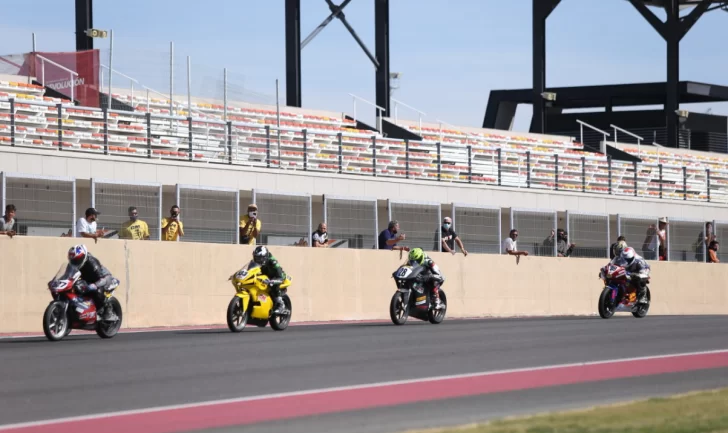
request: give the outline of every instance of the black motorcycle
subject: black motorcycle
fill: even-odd
[[[397,325],[405,324],[409,316],[435,324],[441,323],[445,318],[447,306],[447,298],[445,292],[440,287],[439,295],[442,306],[436,310],[432,290],[425,287],[425,267],[411,262],[399,267],[392,275],[396,283],[397,289],[390,302],[390,316],[393,323]]]

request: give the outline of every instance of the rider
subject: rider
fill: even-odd
[[[426,268],[425,279],[432,291],[435,303],[435,308],[438,309],[442,308],[442,304],[439,295],[439,287],[444,283],[445,279],[444,275],[442,275],[439,268],[432,259],[427,256],[423,249],[419,248],[414,248],[409,252],[408,259],[410,262],[414,262]]]
[[[612,263],[624,267],[628,277],[630,278],[630,283],[637,291],[638,302],[645,304],[649,303],[646,292],[646,281],[650,273],[650,267],[644,258],[637,254],[633,248],[625,246],[622,250],[620,254],[613,259]]]
[[[269,291],[275,303],[274,313],[281,313],[285,311],[286,307],[280,295],[280,286],[286,278],[286,274],[276,259],[265,246],[260,245],[255,248],[253,252],[253,261],[257,264],[261,266],[261,272],[268,276],[269,280],[267,282]]]
[[[105,305],[105,301],[104,290],[112,283],[113,277],[106,267],[101,264],[98,259],[89,252],[85,245],[80,244],[72,247],[68,250],[68,262],[80,270],[82,280],[86,283],[79,291],[85,294],[92,294],[95,306],[99,309]],[[107,321],[114,321],[118,319],[112,308],[106,308],[101,319]]]

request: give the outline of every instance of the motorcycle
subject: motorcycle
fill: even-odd
[[[604,287],[599,298],[598,307],[599,314],[602,318],[607,319],[613,316],[615,312],[621,312],[630,311],[635,318],[644,318],[647,314],[650,304],[637,303],[637,291],[628,282],[626,271],[623,267],[613,264],[609,264],[601,268],[599,277],[604,281]],[[651,294],[648,286],[645,293],[649,302],[651,299]]]
[[[119,280],[113,277],[112,284],[104,291],[105,299],[104,304],[98,312],[91,295],[79,295],[76,291],[84,288],[85,283],[81,278],[81,270],[70,264],[63,264],[53,278],[48,284],[48,288],[53,298],[45,310],[43,317],[43,328],[45,336],[51,341],[58,341],[69,335],[73,329],[94,330],[102,338],[113,338],[121,327],[122,319],[122,309],[120,303],[113,295],[114,290],[119,286]],[[111,322],[99,320],[98,315],[103,312],[105,308],[112,308],[118,319]]]
[[[287,294],[287,290],[293,282],[289,275],[280,286],[281,297],[287,309],[281,313],[273,313],[274,307],[274,302],[268,291],[268,277],[262,273],[261,266],[252,261],[228,278],[237,292],[228,305],[227,314],[227,323],[231,332],[241,332],[248,323],[264,328],[269,322],[272,329],[279,331],[285,330],[289,326],[292,310],[291,301]]]
[[[445,318],[447,306],[447,297],[444,290],[439,289],[439,295],[442,305],[441,309],[435,309],[434,301],[431,290],[426,290],[422,277],[426,268],[416,263],[411,262],[399,267],[392,275],[396,284],[397,290],[392,297],[390,304],[390,318],[395,325],[401,325],[405,324],[409,316],[435,324],[441,323]]]

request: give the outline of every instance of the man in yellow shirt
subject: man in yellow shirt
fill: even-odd
[[[170,213],[171,213],[170,217],[164,218],[162,220],[162,241],[177,241],[179,236],[184,236],[183,224],[179,218],[180,213],[180,209],[176,204],[171,208]]]
[[[262,223],[257,217],[258,207],[254,204],[250,204],[247,210],[247,214],[240,218],[239,228],[240,244],[249,245],[256,245],[256,237],[260,234]]]
[[[119,239],[142,240],[147,240],[150,238],[149,229],[147,223],[138,219],[138,212],[136,207],[130,206],[128,210],[130,220],[122,224],[119,234]]]

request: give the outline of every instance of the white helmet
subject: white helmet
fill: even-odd
[[[633,248],[629,247],[622,249],[621,257],[627,264],[631,264],[633,261],[635,257],[635,252]]]

